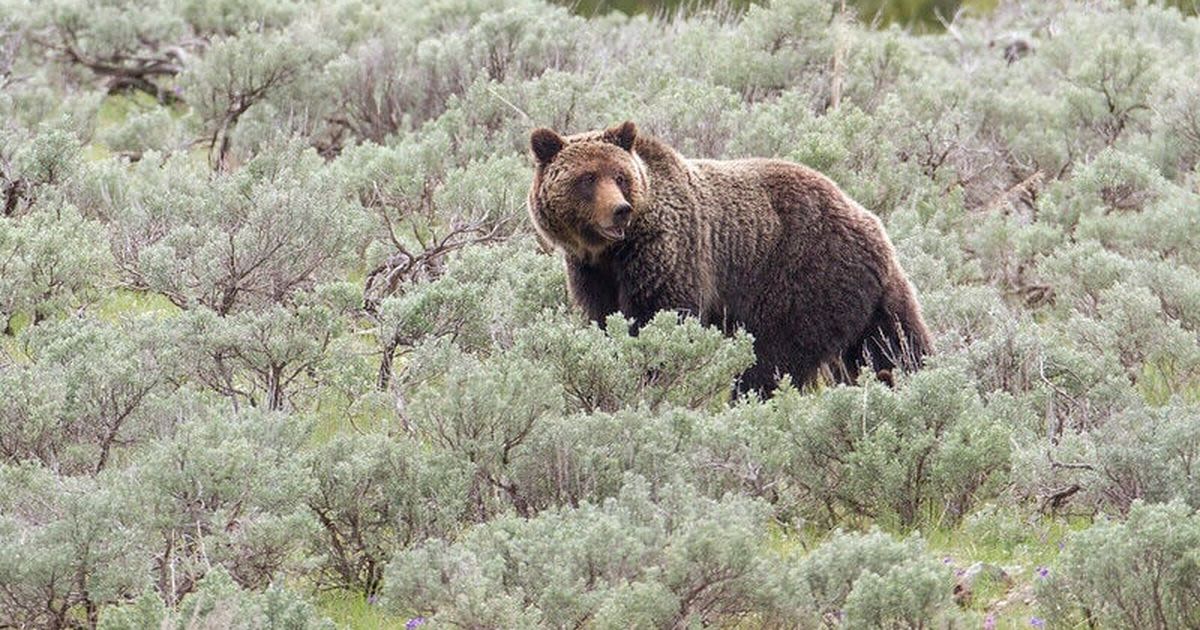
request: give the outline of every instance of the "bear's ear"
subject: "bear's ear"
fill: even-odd
[[[637,129],[635,124],[631,121],[626,121],[620,125],[606,130],[605,135],[606,141],[616,145],[627,151],[631,151],[637,134]]]
[[[543,165],[549,163],[561,151],[565,144],[563,139],[553,130],[546,128],[539,128],[532,131],[530,140],[533,153],[539,164]]]

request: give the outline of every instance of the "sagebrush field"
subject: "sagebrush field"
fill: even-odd
[[[765,7],[585,16],[540,0],[0,0],[0,627],[24,628],[1155,628],[1200,628],[1200,19],[1155,2],[1007,0],[946,15],[931,29],[873,24],[830,0],[775,0]],[[753,361],[752,342],[664,313],[635,335],[618,315],[596,328],[567,299],[561,255],[540,250],[524,206],[532,175],[528,133],[540,125],[571,133],[629,120],[691,157],[779,157],[820,169],[883,221],[917,290],[937,349],[920,372],[899,375],[893,389],[866,375],[857,385],[783,386],[771,400],[731,397],[733,379]]]

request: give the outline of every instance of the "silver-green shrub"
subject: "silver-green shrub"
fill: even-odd
[[[76,208],[68,205],[57,209],[40,208],[19,217],[0,217],[0,320],[6,333],[13,333],[13,320],[18,314],[35,321],[61,316],[69,309],[93,299],[98,289],[106,284],[111,259],[104,245],[104,231],[101,225],[82,216]]]
[[[152,152],[130,168],[109,160],[93,165],[72,194],[85,214],[97,217],[107,224],[111,247],[125,286],[160,293],[183,309],[204,306],[223,315],[291,300],[293,293],[334,277],[337,269],[351,259],[365,227],[364,216],[340,196],[319,157],[295,143],[266,150],[233,173],[213,176],[182,153],[165,157]]]
[[[858,388],[833,388],[810,398],[790,389],[768,403],[778,417],[789,452],[783,464],[790,491],[800,496],[810,517],[834,521],[843,514],[866,516],[908,528],[927,520],[955,520],[968,513],[979,495],[990,495],[1006,482],[1013,424],[1009,405],[985,403],[960,369],[925,369],[893,391],[875,383]]]
[[[306,535],[316,527],[314,516],[302,502],[312,487],[312,480],[305,472],[304,462],[294,455],[310,435],[305,424],[285,415],[254,411],[249,413],[199,416],[180,426],[175,433],[145,448],[144,453],[125,471],[128,496],[138,507],[130,511],[150,550],[143,560],[148,563],[158,592],[170,604],[178,604],[214,566],[221,566],[242,586],[262,589],[276,577],[299,568]]]
[[[296,592],[275,584],[260,592],[242,590],[224,569],[218,567],[209,572],[198,584],[196,590],[184,597],[177,610],[169,609],[155,592],[147,591],[131,603],[108,608],[101,614],[97,627],[103,630],[138,630],[150,628],[171,628],[190,629],[215,627],[244,630],[329,630],[335,627],[331,621],[322,617],[317,610]]]
[[[0,619],[15,626],[57,628],[68,627],[82,620],[93,625],[102,606],[115,604],[149,586],[151,579],[149,555],[137,526],[139,515],[132,507],[121,487],[110,478],[58,476],[54,471],[32,463],[16,465],[0,464],[0,585]]]
[[[856,628],[923,628],[947,618],[950,572],[948,568],[925,553],[922,542],[917,538],[898,540],[878,531],[861,534],[838,532],[810,553],[795,560],[781,579],[795,592],[807,591],[811,598],[811,605],[820,616],[832,625]]]
[[[466,465],[441,451],[428,452],[418,441],[375,434],[339,436],[314,451],[308,459],[310,473],[315,482],[305,501],[321,526],[311,541],[312,551],[322,564],[317,580],[320,585],[356,589],[371,597],[378,594],[387,562],[396,549],[413,546],[431,538],[450,538],[457,532],[459,522],[468,506],[468,490],[471,471]]]
[[[34,460],[62,475],[97,474],[115,462],[120,468],[132,448],[149,440],[159,431],[168,430],[173,423],[167,410],[174,406],[172,396],[182,372],[172,333],[164,325],[145,316],[113,325],[91,318],[72,318],[25,329],[20,338],[28,361],[0,366],[0,389],[8,393],[0,412],[0,454],[6,462]]]
[[[1139,502],[1133,506],[1126,522],[1103,521],[1071,536],[1055,571],[1037,585],[1040,607],[1058,624],[1082,623],[1105,627],[1168,629],[1192,627],[1200,622],[1200,558],[1196,555],[1200,544],[1200,518],[1193,509],[1181,503],[1145,504]]]
[[[600,504],[585,503],[576,509],[544,512],[534,519],[501,518],[475,528],[452,545],[437,540],[398,555],[389,566],[385,600],[394,608],[430,616],[433,621],[460,625],[507,626],[511,625],[624,627],[631,622],[647,627],[670,627],[745,617],[793,627],[818,627],[822,622],[845,627],[925,627],[949,614],[949,570],[923,554],[919,541],[900,542],[878,532],[863,536],[838,534],[808,554],[783,555],[769,546],[763,525],[767,510],[761,502],[729,495],[719,500],[704,498],[685,485],[667,485],[654,491],[638,476],[628,476],[620,493]]]

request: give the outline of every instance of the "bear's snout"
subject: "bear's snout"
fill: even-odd
[[[628,225],[630,221],[632,213],[632,206],[626,202],[622,202],[615,207],[613,211],[613,221],[614,225],[622,228]]]
[[[602,221],[598,228],[599,233],[606,239],[614,242],[623,240],[632,215],[632,206],[627,202],[622,200],[612,207],[609,213],[606,221]]]

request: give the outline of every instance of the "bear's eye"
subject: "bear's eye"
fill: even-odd
[[[627,180],[624,174],[619,173],[613,178],[618,187],[622,188],[622,189],[626,188]]]
[[[595,184],[597,177],[595,173],[585,173],[578,178],[577,182],[581,187],[588,188]]]

